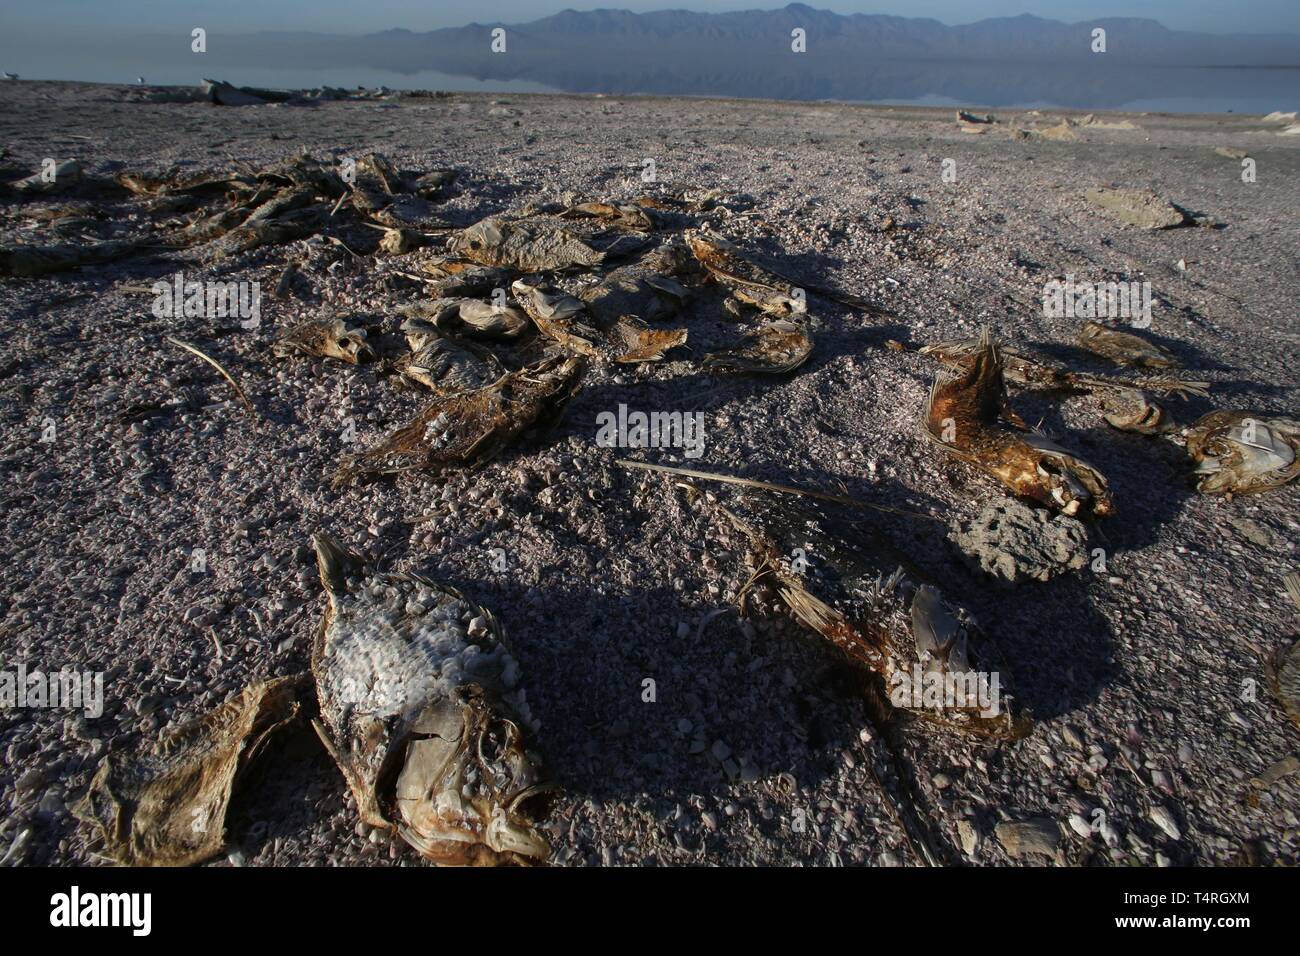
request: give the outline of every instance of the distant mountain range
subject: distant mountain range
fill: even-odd
[[[525,80],[570,92],[694,94],[797,99],[904,99],[937,94],[992,105],[1038,99],[1072,105],[1104,107],[1134,99],[1133,89],[1211,96],[1219,83],[1242,83],[1201,70],[1195,79],[1174,68],[1279,67],[1300,69],[1300,36],[1285,34],[1210,35],[1170,30],[1151,19],[1107,18],[1071,24],[1025,15],[951,27],[934,20],[877,15],[842,15],[796,3],[777,10],[698,14],[680,9],[640,14],[622,10],[566,11],[522,24],[486,23],[419,33],[398,28],[356,37],[307,33],[261,33],[225,38],[226,61],[236,66],[301,68],[364,67],[407,73],[430,70],[488,81]],[[806,30],[807,53],[792,52],[791,31]],[[1106,53],[1092,53],[1092,30],[1106,30]],[[492,52],[492,30],[505,29],[506,53]]]

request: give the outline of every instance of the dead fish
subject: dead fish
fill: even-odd
[[[401,327],[413,352],[401,370],[402,378],[427,388],[436,395],[448,395],[485,387],[499,379],[505,372],[499,361],[489,352],[482,348],[456,342],[446,336],[427,320],[415,318],[404,321]]]
[[[72,808],[75,815],[101,832],[105,854],[124,866],[185,866],[200,863],[218,854],[224,846],[227,812],[233,792],[271,736],[298,717],[300,697],[307,683],[302,674],[252,684],[237,696],[199,718],[170,730],[156,743],[130,759],[111,753],[100,765],[85,796]]]
[[[313,725],[345,777],[365,824],[396,833],[423,856],[439,865],[487,865],[543,862],[550,855],[549,845],[523,812],[526,802],[546,789],[539,758],[525,747],[525,732],[537,730],[519,681],[519,667],[505,646],[503,633],[492,613],[466,599],[458,590],[415,574],[375,574],[324,531],[313,536],[318,566],[329,604],[311,654],[321,717]]]
[[[345,184],[331,164],[327,165],[307,154],[303,153],[285,161],[257,172],[256,177],[258,181],[282,186],[293,186],[308,187],[318,194],[334,199],[342,197],[347,191]]]
[[[640,265],[651,273],[657,275],[671,277],[698,275],[703,267],[688,245],[684,242],[675,238],[662,244],[647,254]]]
[[[419,248],[424,245],[425,241],[423,234],[415,230],[407,228],[384,228],[384,234],[379,243],[378,252],[388,256],[397,256],[405,254]]]
[[[556,418],[578,390],[585,366],[581,357],[551,356],[526,368],[506,374],[486,388],[434,399],[411,422],[393,431],[374,447],[344,461],[333,481],[336,488],[364,477],[421,470],[436,474],[448,468],[473,468],[492,458],[529,428],[543,419]]]
[[[810,355],[813,347],[811,334],[801,325],[785,320],[775,320],[756,330],[746,333],[741,344],[726,350],[705,355],[704,364],[708,368],[750,372],[779,374],[791,371],[805,362]]]
[[[632,364],[662,360],[668,350],[685,344],[689,335],[686,329],[654,329],[634,317],[622,317],[615,325],[614,333],[621,345],[613,361],[623,364]]]
[[[688,290],[670,276],[658,274],[640,265],[630,265],[615,269],[595,284],[582,289],[578,294],[598,327],[611,328],[623,317],[634,317],[648,323],[663,322],[676,316],[689,296]]]
[[[605,260],[605,253],[592,247],[573,234],[557,226],[526,222],[514,222],[498,218],[488,218],[452,236],[448,243],[449,251],[484,265],[506,267],[527,272],[555,271],[577,267],[586,269],[601,265]]]
[[[800,622],[817,632],[852,661],[881,679],[875,690],[897,708],[954,729],[1000,740],[1027,736],[1032,722],[1004,685],[1008,675],[995,649],[970,612],[950,600],[897,552],[860,509],[841,504],[768,492],[753,491],[723,498],[722,512],[747,539],[755,581],[771,577],[780,601]],[[927,680],[934,686],[947,677],[953,694],[936,700],[922,692]]]
[[[23,194],[52,194],[65,191],[80,183],[83,178],[82,166],[76,159],[70,159],[54,165],[48,172],[44,169],[25,178],[6,184],[10,190]]]
[[[1180,364],[1176,357],[1166,349],[1137,335],[1116,330],[1094,321],[1087,321],[1084,325],[1078,339],[1080,345],[1088,351],[1111,360],[1117,364],[1157,368],[1174,367]]]
[[[216,193],[227,192],[236,184],[248,185],[248,178],[238,174],[199,173],[187,176],[177,175],[152,176],[130,172],[120,174],[115,178],[119,185],[137,195],[145,197],[159,197],[199,193]]]
[[[1300,421],[1266,412],[1254,411],[1213,411],[1204,416],[1184,431],[1187,451],[1197,463],[1194,474],[1200,478],[1196,489],[1202,494],[1255,494],[1283,486],[1300,474]]]
[[[233,229],[210,246],[210,253],[215,259],[249,251],[268,245],[278,245],[313,234],[323,227],[328,217],[328,208],[322,204],[286,212],[278,218],[246,222]]]
[[[158,240],[116,239],[81,244],[33,245],[0,246],[0,275],[19,277],[31,277],[66,271],[88,265],[102,264],[160,248]]]
[[[889,314],[886,310],[860,297],[829,287],[795,282],[750,260],[732,243],[709,229],[686,230],[685,237],[686,243],[703,268],[715,279],[730,289],[735,297],[767,313],[785,317],[806,312],[806,292],[810,292],[852,308]]]
[[[559,213],[560,218],[571,219],[597,219],[615,226],[632,230],[650,232],[658,226],[650,209],[640,205],[633,204],[602,202],[585,202],[572,205]]]
[[[1108,392],[1102,400],[1104,420],[1116,429],[1144,435],[1154,435],[1166,433],[1176,428],[1170,417],[1163,408],[1139,389],[1127,389]]]
[[[1088,392],[1126,392],[1134,389],[1183,397],[1208,395],[1210,382],[1186,381],[1170,377],[1147,377],[1124,379],[1072,370],[1039,354],[1033,354],[1023,349],[998,345],[998,354],[1002,361],[1004,380],[1027,387],[1049,390]],[[932,343],[921,347],[919,352],[951,367],[963,367],[982,347],[979,338]]]
[[[503,268],[486,266],[466,260],[447,258],[428,259],[421,263],[421,270],[435,279],[438,294],[445,297],[458,296],[477,296],[493,294],[497,290],[508,290],[514,275],[513,271]]]
[[[524,310],[542,333],[572,352],[587,356],[598,356],[603,335],[590,322],[585,302],[567,294],[552,292],[542,285],[516,279],[512,286],[512,292]]]
[[[994,476],[1016,494],[1072,516],[1085,509],[1096,517],[1110,513],[1112,503],[1106,480],[1098,471],[1072,453],[1031,432],[1015,432],[998,420],[1006,405],[1001,358],[986,328],[979,349],[962,368],[937,375],[928,400],[924,423],[928,434],[955,456]]]
[[[729,241],[707,230],[688,230],[685,235],[687,244],[695,256],[712,277],[731,288],[736,297],[770,314],[785,316],[800,314],[806,311],[806,298],[804,290],[791,281],[750,261]]]
[[[516,306],[462,297],[448,297],[401,307],[399,311],[408,317],[428,319],[439,331],[456,335],[467,335],[483,339],[507,341],[517,339],[533,326],[526,313]]]
[[[1295,639],[1286,646],[1278,650],[1267,663],[1267,673],[1275,695],[1286,712],[1295,724],[1300,725],[1300,639]],[[1284,585],[1288,596],[1296,608],[1300,610],[1300,573],[1292,571],[1284,575]]]
[[[590,269],[638,250],[650,242],[645,235],[622,232],[578,236],[562,226],[558,220],[510,220],[494,218],[477,222],[448,239],[446,250],[485,265],[497,265],[523,272],[557,272],[563,269]]]
[[[362,327],[350,327],[341,319],[321,319],[302,322],[288,329],[273,346],[273,353],[279,357],[286,357],[296,352],[315,357],[332,358],[354,365],[364,360],[372,360],[376,357],[373,350],[367,342],[367,331]]]

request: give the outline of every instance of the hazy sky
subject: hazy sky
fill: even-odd
[[[585,3],[562,0],[291,0],[38,0],[33,2],[0,0],[0,35],[10,29],[30,35],[69,33],[108,35],[115,33],[153,33],[201,27],[240,32],[274,29],[359,33],[398,27],[421,30],[491,21],[519,22],[538,18],[568,7],[576,9],[614,8],[644,11],[678,7],[705,12],[784,7],[782,0],[625,0],[621,2]],[[1153,17],[1173,29],[1249,33],[1300,32],[1300,3],[1295,0],[1098,0],[1092,3],[1062,0],[821,0],[808,5],[843,13],[881,13],[917,17],[931,17],[949,24],[965,23],[993,16],[1009,16],[1025,13],[1072,22],[1103,16]]]

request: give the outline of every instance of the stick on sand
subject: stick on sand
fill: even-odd
[[[194,346],[175,338],[168,336],[166,340],[186,350],[199,357],[212,366],[227,380],[234,390],[237,396],[251,414],[257,415],[256,410],[242,389],[232,376],[215,360]]]
[[[856,507],[868,508],[938,521],[942,519],[932,515],[871,503],[854,498],[810,489],[806,489],[720,474],[653,464],[625,459],[616,459],[615,464],[626,468],[644,470],[714,481],[824,500]]]

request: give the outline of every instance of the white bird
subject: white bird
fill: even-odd
[[[137,84],[143,85],[145,82],[144,78],[142,76],[138,76],[136,80]]]

